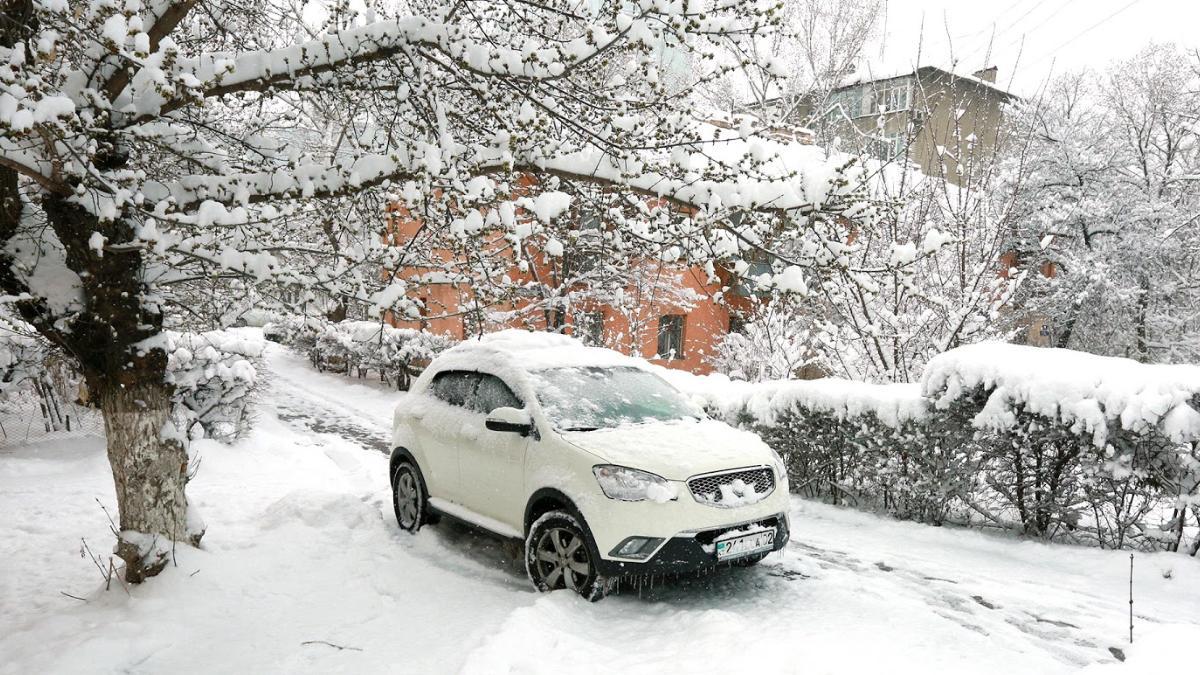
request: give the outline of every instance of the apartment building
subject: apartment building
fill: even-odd
[[[1003,107],[1016,98],[996,85],[997,69],[993,67],[968,75],[956,74],[931,65],[909,71],[886,73],[860,72],[846,79],[821,100],[801,101],[792,114],[797,121],[803,120],[812,128],[818,144],[891,162],[907,161],[927,176],[938,177],[959,185],[967,182],[978,159],[989,157],[1001,140]]]

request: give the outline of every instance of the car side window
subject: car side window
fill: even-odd
[[[501,379],[493,375],[485,374],[479,374],[479,384],[473,400],[469,402],[472,409],[482,413],[489,413],[497,408],[504,407],[523,408],[524,404]]]
[[[451,405],[459,407],[474,407],[472,404],[475,398],[475,389],[478,382],[478,373],[462,371],[444,371],[435,375],[430,385],[430,393],[437,398]]]

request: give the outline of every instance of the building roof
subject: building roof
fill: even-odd
[[[956,73],[937,66],[929,65],[896,69],[876,68],[869,66],[844,78],[835,91],[871,82],[878,82],[916,75],[932,75],[937,78],[946,77],[955,80],[961,80],[992,91],[1001,96],[1010,99],[1018,97],[992,82],[974,75]]]
[[[840,91],[867,83],[880,82],[918,75],[932,76],[936,78],[946,77],[966,82],[991,91],[1003,98],[1010,100],[1020,98],[995,83],[974,75],[956,73],[937,66],[928,65],[916,67],[894,68],[878,68],[868,65],[867,67],[845,77],[833,91]],[[777,104],[782,97],[777,96],[764,102],[768,107]]]

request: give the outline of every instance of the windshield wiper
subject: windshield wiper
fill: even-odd
[[[579,431],[584,432],[597,430],[600,427],[590,426],[575,426],[573,427],[568,427],[561,430],[564,431]]]

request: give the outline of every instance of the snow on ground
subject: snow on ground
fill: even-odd
[[[175,566],[143,587],[105,591],[93,564],[79,555],[81,537],[102,554],[111,544],[106,517],[96,500],[113,509],[111,481],[99,439],[74,439],[0,447],[0,672],[382,672],[442,673],[679,672],[719,669],[768,672],[1070,672],[1085,667],[1114,672],[1162,672],[1163,665],[1183,668],[1200,633],[1200,561],[1173,554],[1137,555],[1135,587],[1137,644],[1127,645],[1128,554],[1026,542],[979,533],[900,522],[795,499],[793,544],[758,567],[658,584],[589,604],[565,592],[539,595],[528,586],[515,547],[447,522],[411,536],[399,531],[391,514],[386,476],[386,434],[397,393],[371,383],[311,372],[303,360],[273,346],[268,354],[272,372],[254,433],[231,448],[203,441],[201,470],[189,491],[211,527],[202,550],[179,549]],[[1108,647],[1125,650],[1129,660],[1119,664]]]

